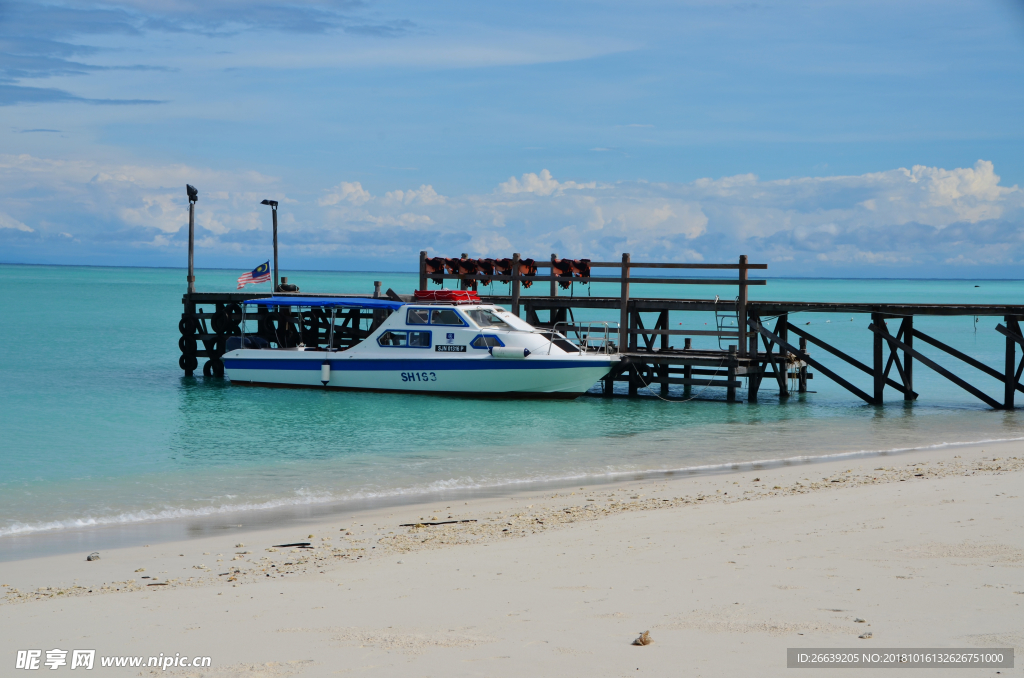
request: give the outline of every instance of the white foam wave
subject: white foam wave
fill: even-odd
[[[1024,437],[1016,437],[960,442],[946,442],[923,446],[870,450],[861,450],[821,455],[799,455],[747,461],[726,462],[669,468],[649,469],[610,469],[604,473],[585,471],[555,475],[537,475],[515,478],[504,478],[481,481],[468,477],[444,479],[416,486],[398,487],[381,490],[363,490],[345,495],[299,489],[294,496],[261,501],[191,507],[169,507],[158,510],[137,510],[108,515],[89,516],[33,523],[15,522],[0,528],[0,538],[60,530],[98,527],[211,516],[221,514],[351,501],[382,500],[432,495],[441,492],[474,492],[543,484],[552,485],[567,485],[582,482],[608,482],[623,478],[643,478],[663,475],[724,473],[775,466],[824,462],[845,458],[880,456],[910,452],[1009,442],[1024,442]]]

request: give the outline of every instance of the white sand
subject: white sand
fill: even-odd
[[[289,676],[381,675],[386,676],[786,676],[786,647],[1016,647],[1018,667],[1024,647],[1024,444],[1006,443],[834,461],[750,472],[595,486],[581,489],[378,510],[326,520],[314,528],[271,530],[232,536],[105,551],[97,562],[85,562],[85,553],[0,564],[0,665],[13,667],[16,649],[96,649],[99,655],[211,655],[213,669],[97,669],[85,675]],[[399,528],[434,517],[479,520],[454,526]],[[993,669],[922,670],[914,675],[996,675]],[[265,550],[273,544],[305,540],[311,532],[316,550]],[[896,675],[891,671],[836,670],[825,675]],[[643,648],[629,644],[646,629],[655,642]]]

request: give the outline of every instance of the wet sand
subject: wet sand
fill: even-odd
[[[210,655],[212,669],[141,669],[143,675],[231,676],[436,675],[499,676],[540,675],[784,675],[787,647],[1014,647],[1024,652],[1024,485],[1024,444],[1015,442],[856,458],[714,475],[647,480],[357,511],[304,524],[102,551],[98,561],[86,562],[84,552],[0,564],[0,636],[11,663],[17,649],[97,649],[97,655]],[[995,670],[951,669],[927,675],[995,675]],[[641,648],[629,643],[647,629],[655,643]],[[96,667],[97,676],[129,671]],[[306,541],[311,548],[280,547]]]

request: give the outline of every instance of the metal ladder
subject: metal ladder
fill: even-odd
[[[727,331],[735,333],[739,331],[738,315],[735,310],[738,306],[738,298],[737,296],[733,312],[729,313],[720,311],[717,304],[715,308],[716,322],[717,329],[719,333]],[[722,351],[727,349],[728,344],[723,346],[722,341],[731,341],[732,339],[719,336],[718,339],[719,347]]]

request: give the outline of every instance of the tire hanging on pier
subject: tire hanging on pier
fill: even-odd
[[[222,361],[217,358],[211,358],[203,365],[203,373],[204,377],[223,377],[224,373],[224,366]]]
[[[198,366],[198,360],[195,355],[181,355],[179,359],[179,368],[187,372],[194,371]]]
[[[194,356],[197,352],[197,345],[196,340],[186,336],[179,337],[178,345],[180,350],[183,355],[189,355]]]
[[[190,335],[195,333],[197,326],[195,319],[190,316],[184,316],[179,322],[179,330],[182,335]]]

